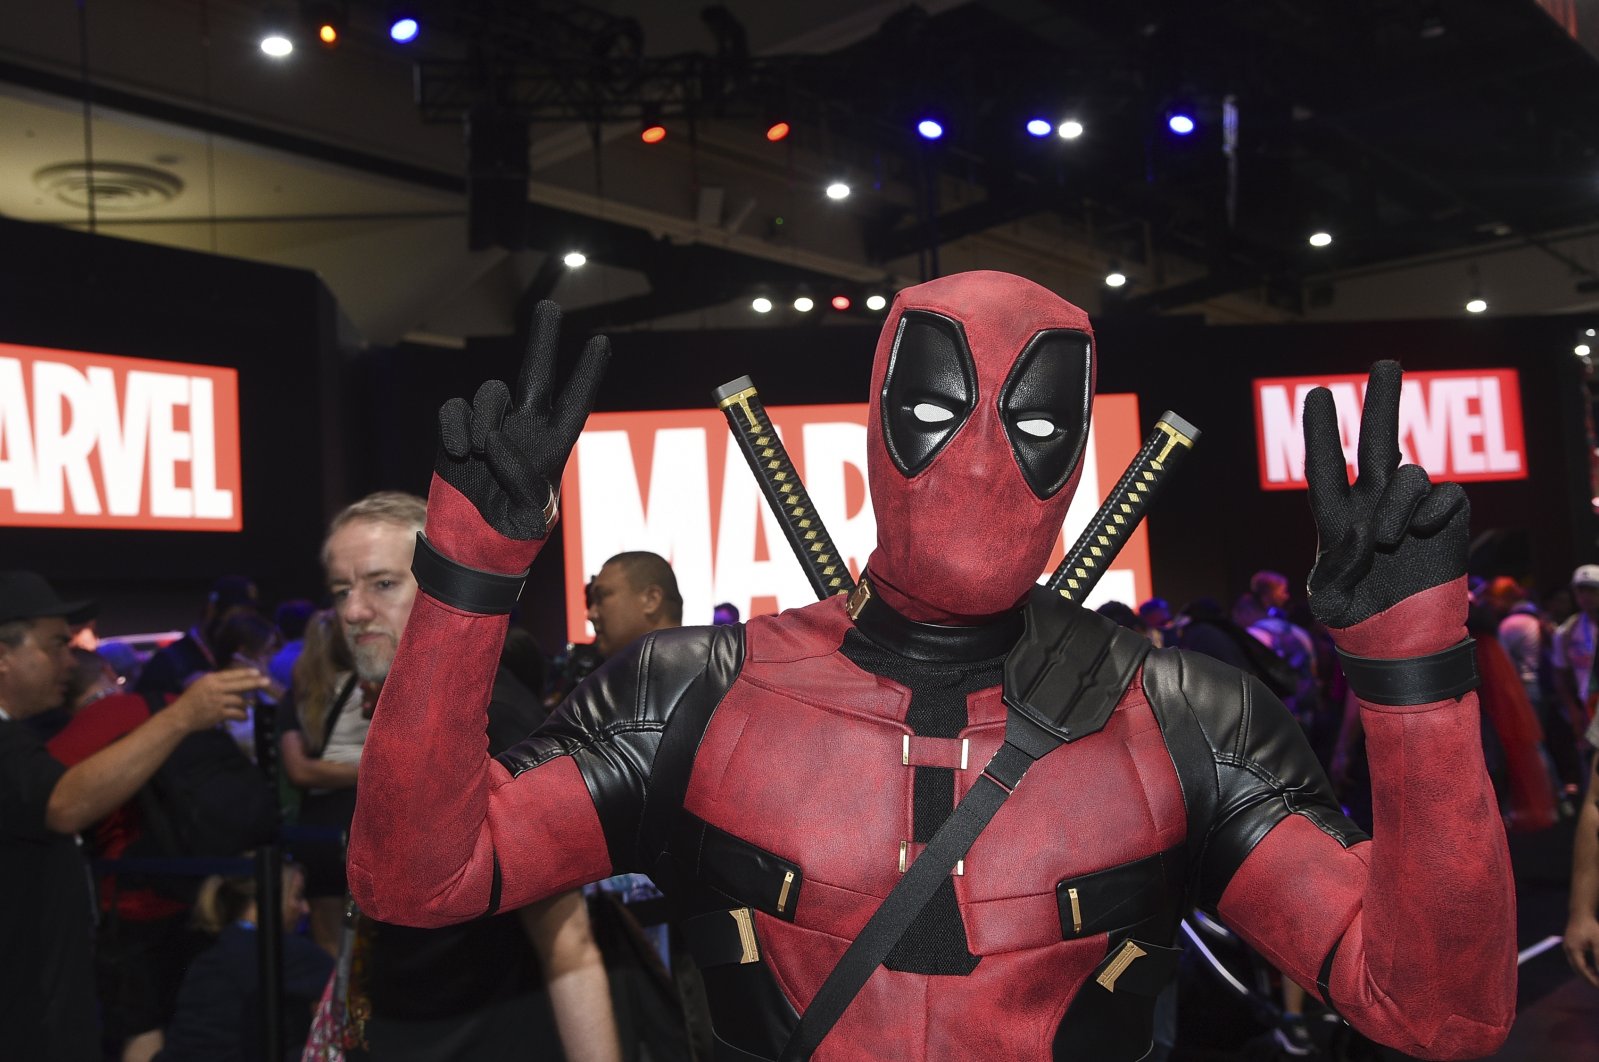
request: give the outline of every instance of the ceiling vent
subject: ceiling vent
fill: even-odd
[[[92,199],[95,211],[130,213],[152,210],[171,202],[180,195],[184,187],[182,180],[171,172],[142,165],[108,162],[66,162],[42,168],[33,175],[34,182],[41,191],[70,206],[87,209]]]

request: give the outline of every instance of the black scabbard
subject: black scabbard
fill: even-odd
[[[1160,417],[1135,458],[1045,586],[1076,604],[1081,604],[1129,538],[1169,475],[1184,461],[1200,433],[1193,425],[1169,410]]]
[[[756,478],[768,504],[779,517],[783,530],[819,599],[854,591],[855,582],[820,518],[762,404],[751,378],[745,375],[719,387],[714,393],[717,404],[727,417],[732,434]]]

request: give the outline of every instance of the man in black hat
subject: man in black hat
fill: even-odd
[[[244,715],[245,695],[267,684],[257,672],[239,669],[205,676],[162,712],[104,750],[69,769],[54,760],[22,721],[62,702],[72,661],[68,647],[73,625],[87,622],[97,610],[92,601],[63,601],[43,578],[31,571],[0,572],[0,956],[0,1029],[5,1030],[6,1056],[51,1062],[99,1059],[92,974],[92,904],[87,873],[73,835],[131,798],[186,735]]]

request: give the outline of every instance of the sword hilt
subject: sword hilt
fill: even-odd
[[[1069,601],[1080,605],[1136,528],[1148,506],[1170,475],[1186,458],[1201,432],[1172,411],[1164,412],[1132,462],[1046,584]]]
[[[848,567],[825,528],[778,435],[771,422],[750,377],[742,376],[719,387],[714,394],[719,408],[726,414],[732,434],[755,476],[769,505],[778,515],[785,534],[819,599],[852,592],[856,586]]]

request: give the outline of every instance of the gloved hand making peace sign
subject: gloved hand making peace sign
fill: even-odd
[[[609,341],[601,335],[589,340],[557,403],[550,400],[561,318],[560,308],[548,299],[536,305],[527,349],[519,374],[515,403],[506,384],[499,380],[484,381],[471,404],[457,397],[442,406],[439,416],[440,445],[434,470],[472,502],[490,526],[506,537],[520,540],[545,538],[553,521],[555,496],[565,464],[588,415],[610,355]]]
[[[1332,630],[1357,696],[1385,704],[1417,704],[1459,694],[1475,684],[1469,642],[1464,642],[1469,505],[1458,483],[1433,484],[1419,465],[1399,465],[1398,421],[1402,372],[1397,362],[1383,360],[1372,367],[1364,400],[1358,448],[1358,476],[1350,485],[1332,395],[1323,387],[1311,392],[1305,403],[1306,480],[1319,538],[1318,555],[1309,582],[1311,611]]]
[[[420,537],[412,568],[422,589],[444,603],[467,612],[506,613],[514,606],[531,562],[554,525],[558,490],[565,464],[592,407],[610,355],[609,343],[603,336],[590,338],[557,401],[550,402],[562,312],[554,302],[542,301],[536,307],[515,394],[500,380],[485,381],[471,403],[457,397],[444,405],[439,412],[439,443],[425,535]]]

